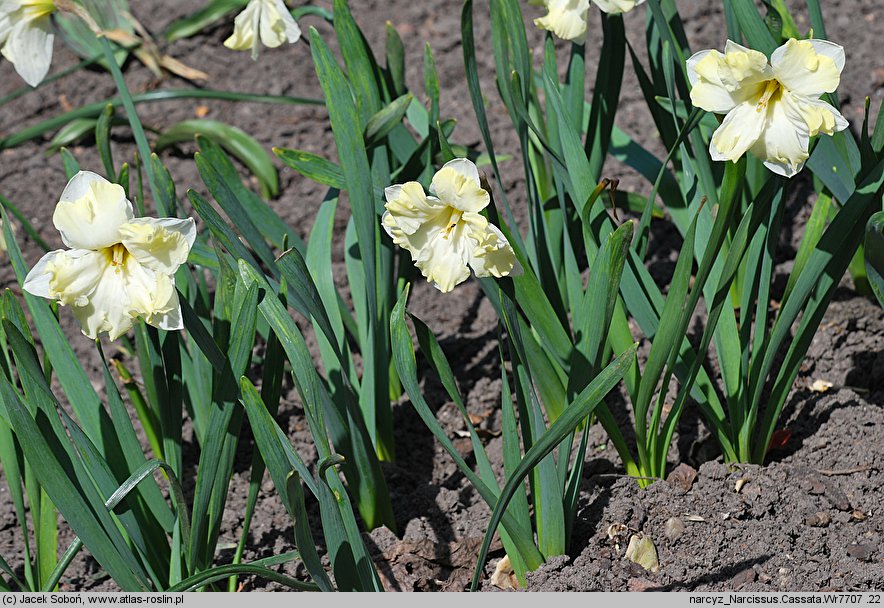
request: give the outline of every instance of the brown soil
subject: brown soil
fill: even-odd
[[[867,589],[884,580],[880,488],[884,479],[880,454],[868,448],[884,440],[881,385],[884,329],[878,305],[853,295],[848,284],[835,300],[810,353],[787,410],[793,438],[768,466],[737,469],[696,459],[703,436],[688,417],[672,457],[699,468],[698,480],[686,491],[660,481],[643,492],[621,474],[619,462],[600,428],[591,429],[594,450],[587,468],[572,558],[557,557],[529,579],[530,590],[613,589]],[[469,579],[489,511],[404,401],[396,406],[397,453],[409,457],[386,467],[401,539],[384,529],[366,535],[387,588],[398,590],[462,590]],[[489,455],[499,462],[499,377],[496,359],[496,317],[473,281],[444,298],[427,284],[414,285],[410,308],[436,331],[454,367],[470,411],[485,418]],[[422,91],[420,59],[425,42],[433,47],[442,86],[442,114],[458,119],[455,140],[476,146],[480,142],[464,82],[459,33],[460,0],[423,2],[351,0],[352,8],[372,47],[381,53],[386,19],[392,21],[406,43],[409,83],[414,91]],[[211,75],[211,88],[321,98],[306,44],[264,52],[257,62],[220,46],[231,26],[225,23],[165,49],[176,58]],[[144,122],[159,129],[196,116],[198,105],[209,109],[207,117],[230,122],[254,136],[264,145],[300,148],[336,158],[324,108],[199,101],[142,105],[138,112]],[[884,96],[884,70],[876,44],[884,12],[878,0],[834,0],[825,4],[829,38],[846,45],[848,59],[840,92],[844,114],[858,131],[865,95],[871,96],[874,111]],[[58,158],[44,158],[45,139],[0,152],[0,192],[22,208],[51,246],[61,245],[49,218],[65,180]],[[0,108],[0,137],[76,106],[116,95],[108,75],[85,70]],[[266,477],[244,559],[255,559],[293,548],[290,524],[270,482]],[[494,88],[487,15],[477,2],[476,33],[479,63],[493,137],[499,153],[518,154],[517,141]],[[270,204],[305,238],[325,190],[286,169],[281,169],[281,195]],[[247,431],[233,476],[217,562],[228,562],[241,529],[253,445]],[[650,536],[659,548],[661,569],[657,575],[635,570],[606,535],[611,523],[622,523]],[[662,151],[628,62],[617,124],[654,152]],[[726,37],[722,13],[703,2],[679,2],[692,48],[722,48]],[[21,567],[23,540],[4,484],[0,484],[0,552],[16,569]],[[154,33],[203,4],[195,1],[154,0],[149,11],[132,2],[134,14]],[[115,586],[84,551],[67,572],[62,588],[110,590]],[[195,147],[185,145],[162,155],[180,189],[204,190],[191,157]],[[292,390],[278,419],[309,463],[316,457]],[[665,285],[679,237],[661,223],[654,226],[653,277]],[[452,437],[462,428],[458,414],[435,380],[425,379],[427,397]],[[793,256],[807,214],[806,197],[797,196],[790,207],[782,251],[785,260]],[[523,178],[517,162],[502,165],[507,192],[519,218],[526,216]],[[174,79],[159,84],[141,64],[129,63],[125,74],[132,92],[189,85]],[[84,367],[95,378],[100,378],[95,350],[64,314],[65,326]],[[627,168],[612,160],[605,171],[632,191],[647,192],[650,188]],[[633,46],[642,47],[644,9],[627,15],[627,31]],[[134,146],[126,130],[118,128],[113,146],[118,162],[133,156]],[[662,524],[671,516],[685,519],[685,534],[670,544],[662,535]],[[84,168],[101,167],[94,146],[87,143],[72,150]],[[0,96],[21,84],[8,62],[0,62]],[[78,60],[58,43],[52,71],[72,65]],[[814,378],[833,382],[833,392],[822,396],[805,391]],[[23,238],[24,255],[31,264],[40,256],[37,246]],[[529,39],[536,56],[542,48],[542,34],[529,27]],[[310,17],[301,26],[313,25],[330,41],[330,26]],[[0,268],[2,286],[15,284],[10,267]],[[589,43],[587,62],[593,72],[598,49]],[[276,587],[245,578],[247,590]],[[66,546],[73,534],[62,524],[59,544]],[[748,479],[740,493],[733,491],[737,478]],[[702,516],[705,522],[686,521],[688,514]],[[591,32],[598,32],[598,17],[592,17]]]

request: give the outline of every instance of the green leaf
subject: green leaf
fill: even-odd
[[[387,68],[393,95],[402,96],[407,92],[406,77],[405,52],[404,45],[400,36],[391,22],[387,20],[386,25],[386,34],[385,49]]]
[[[339,190],[346,190],[347,186],[345,177],[339,166],[319,155],[301,150],[274,148],[273,151],[281,161],[302,175],[317,182]]]
[[[14,390],[5,378],[0,378],[0,391],[10,423],[19,439],[25,456],[31,463],[40,463],[34,470],[40,484],[58,507],[71,527],[84,542],[96,559],[124,590],[145,590],[145,585],[134,576],[81,492],[71,481],[70,461],[66,466],[62,463],[69,459],[68,453],[46,421],[39,425],[23,405]]]
[[[405,306],[409,290],[406,286],[391,314],[391,333],[394,364],[407,394],[421,419],[440,444],[449,454],[463,474],[473,485],[488,505],[493,505],[497,500],[497,491],[485,483],[464,460],[452,443],[433,414],[425,400],[418,384],[415,354],[411,336],[405,323]],[[498,521],[512,537],[513,541],[529,570],[537,569],[542,563],[544,559],[534,544],[532,531],[522,522],[518,522],[507,513]]]
[[[211,139],[197,136],[197,140],[200,150],[196,158],[201,177],[213,195],[237,227],[244,235],[269,267],[274,268],[271,259],[273,255],[262,241],[261,236],[280,250],[290,247],[295,247],[303,252],[305,244],[298,234],[259,196],[244,186],[232,162],[222,148]]]
[[[763,19],[759,13],[753,0],[731,0],[734,12],[750,48],[761,52],[769,57],[778,44],[768,29]]]
[[[409,106],[413,100],[413,95],[409,93],[396,99],[372,116],[368,121],[365,127],[365,138],[366,146],[372,146],[379,145],[382,141],[396,126],[400,125],[404,117]]]
[[[236,11],[241,10],[246,6],[248,0],[212,0],[199,10],[175,21],[166,28],[162,35],[169,43],[180,39],[190,37],[198,33],[214,23],[222,19]]]
[[[238,128],[219,121],[204,119],[194,119],[180,122],[165,130],[155,142],[155,151],[160,152],[171,145],[185,141],[192,141],[198,134],[210,140],[222,147],[246,165],[258,179],[265,196],[269,197],[276,196],[279,192],[279,182],[277,173],[270,156],[254,138]]]
[[[176,593],[192,591],[213,583],[226,579],[234,575],[251,575],[283,585],[293,590],[302,591],[318,591],[319,589],[316,585],[304,582],[279,573],[264,566],[254,564],[234,564],[214,567],[195,574],[168,589],[169,593]]]
[[[113,176],[117,173],[113,160],[110,143],[110,133],[114,120],[114,105],[108,104],[105,109],[99,116],[96,122],[95,129],[95,136],[96,144],[104,169],[106,175]]]
[[[344,76],[329,48],[315,29],[310,28],[311,48],[315,66],[327,103],[329,116],[341,166],[347,183],[347,190],[358,239],[358,248],[365,271],[369,317],[368,323],[375,323],[379,314],[376,296],[377,274],[375,258],[377,249],[378,211],[380,204],[373,195],[372,176],[362,136],[354,127],[362,123],[351,93],[350,84]],[[339,23],[339,8],[346,3],[335,1],[336,29]],[[371,88],[363,80],[369,76],[364,73],[359,79],[363,84],[361,92],[367,94],[365,90]],[[373,106],[371,99],[361,98],[360,107]],[[365,119],[369,117],[377,110],[372,110]],[[346,21],[341,21],[342,28]],[[351,77],[355,75],[351,69]]]
[[[316,584],[323,591],[335,591],[321,563],[310,528],[300,477],[296,471],[292,471],[288,476],[287,485],[287,497],[291,503],[288,507],[289,512],[293,514],[296,544],[305,566]]]
[[[382,525],[395,526],[386,484],[364,422],[353,399],[346,392],[338,402],[333,402],[313,363],[313,359],[299,328],[278,299],[268,296],[272,291],[264,276],[241,260],[238,271],[247,284],[258,283],[265,294],[258,307],[278,337],[288,356],[309,424],[315,436],[321,439],[317,446],[320,456],[324,458],[333,454],[326,434],[331,432],[336,451],[348,458],[343,467],[348,483],[355,496],[360,511],[369,529]]]
[[[521,489],[525,479],[539,462],[544,458],[587,417],[591,414],[600,401],[617,385],[631,364],[638,344],[622,354],[599,374],[577,397],[569,406],[561,417],[549,427],[527,452],[512,475],[508,478],[494,506],[479,554],[471,585],[472,591],[477,588],[494,532],[504,516],[508,505],[515,493]]]
[[[94,134],[97,120],[93,118],[82,118],[72,120],[61,128],[53,137],[48,144],[47,150],[47,154],[56,152],[65,147],[70,146],[78,142],[89,134]]]
[[[880,304],[884,307],[884,211],[878,211],[871,216],[867,223],[866,228],[864,244],[865,265],[870,283],[873,291]]]
[[[284,96],[261,95],[206,89],[187,89],[157,90],[133,96],[130,98],[134,104],[185,99],[210,99],[264,103],[322,105],[322,100]],[[109,103],[116,108],[124,106],[122,98],[115,97],[85,105],[65,113],[54,116],[37,124],[23,129],[0,139],[0,150],[11,148],[30,140],[59,129],[73,120],[84,118],[97,118]]]

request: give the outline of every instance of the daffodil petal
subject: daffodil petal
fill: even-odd
[[[473,270],[477,277],[496,276],[494,277],[513,276],[521,275],[522,269],[516,259],[513,249],[501,231],[492,224],[488,224],[485,231],[478,240],[478,244],[470,254],[469,265]]]
[[[49,70],[52,58],[54,37],[51,22],[47,16],[35,19],[24,19],[15,24],[8,33],[5,44],[0,52],[12,63],[18,73],[26,83],[33,87],[37,86],[45,77]]]
[[[587,13],[590,5],[589,0],[548,0],[546,4],[549,13],[542,17],[535,19],[534,23],[539,28],[550,31],[560,38],[571,41],[581,43],[585,40],[587,28]]]
[[[130,254],[142,265],[155,271],[171,275],[175,273],[180,265],[186,261],[196,236],[195,222],[191,219],[165,218],[161,219],[147,218],[135,218],[119,227],[120,240]]]
[[[490,201],[490,194],[482,188],[478,170],[475,164],[468,160],[463,158],[450,161],[443,166],[433,177],[430,190],[442,203],[464,212],[478,212],[487,206]]]
[[[125,192],[121,186],[110,182],[97,174],[83,171],[75,175],[69,182],[62,195],[53,215],[53,223],[60,233],[63,241],[67,246],[75,248],[97,250],[108,247],[120,242],[119,228],[134,216],[131,203],[125,198]]]
[[[96,287],[88,301],[83,304],[72,307],[73,315],[80,321],[82,332],[89,338],[96,339],[100,333],[107,332],[110,340],[115,340],[129,330],[133,324],[130,295],[127,276],[120,266],[108,264],[97,282]]]
[[[0,45],[4,44],[8,38],[13,28],[13,23],[11,16],[12,11],[18,9],[7,1],[0,0]]]
[[[99,280],[110,262],[103,253],[79,249],[71,250],[58,250],[45,254],[31,270],[28,274],[23,285],[24,290],[34,295],[57,301],[66,306],[85,306],[97,287]]]
[[[822,93],[835,91],[840,83],[840,74],[844,64],[843,49],[837,45],[823,41],[816,41],[791,39],[771,53],[771,63],[775,76],[790,92],[818,98]]]
[[[261,7],[261,0],[251,0],[244,10],[237,15],[234,20],[234,31],[231,36],[224,41],[224,46],[233,50],[255,50],[257,43],[259,34]]]
[[[162,272],[157,272],[132,260],[127,263],[123,272],[126,284],[126,290],[129,296],[129,303],[128,314],[132,317],[140,317],[153,326],[178,305],[173,278]]]
[[[388,234],[390,228],[397,227],[406,234],[413,234],[421,224],[440,212],[445,207],[439,200],[433,197],[427,197],[420,183],[416,182],[408,182],[401,185],[390,186],[385,189],[386,207],[387,212],[384,216],[383,223],[386,229],[389,223]]]
[[[724,55],[716,50],[699,51],[687,60],[688,77],[692,86],[690,95],[692,104],[709,112],[726,113],[738,105],[758,95],[764,87],[764,81],[770,79],[771,75],[766,58],[763,54],[728,41]]]
[[[435,231],[420,249],[415,263],[425,277],[444,293],[452,291],[454,287],[469,278],[470,273],[467,263],[470,249],[474,243],[468,238],[464,225],[459,226],[446,235],[440,231]]]
[[[787,91],[780,102],[773,104],[768,113],[763,134],[751,148],[751,152],[764,161],[764,165],[773,172],[786,177],[792,177],[800,171],[809,155],[809,131],[804,117]]]
[[[821,133],[831,135],[848,127],[849,123],[838,110],[825,101],[790,93],[792,103],[801,114],[811,137]]]
[[[604,12],[610,14],[619,14],[626,13],[644,2],[644,0],[591,0]]]
[[[293,43],[298,41],[301,35],[301,30],[282,0],[265,0],[264,7],[261,17],[260,27],[261,43],[270,48],[275,48],[286,42]]]
[[[247,6],[234,20],[234,33],[223,43],[227,47],[234,50],[251,50],[253,59],[258,58],[259,42],[270,48],[275,48],[286,42],[295,43],[301,38],[301,31],[299,26],[282,0],[251,0]]]
[[[156,312],[146,317],[145,320],[148,324],[167,331],[174,331],[183,329],[184,326],[182,313],[177,291],[173,289],[167,302],[161,306],[163,312]]]
[[[729,160],[735,162],[756,143],[765,128],[767,112],[763,110],[759,111],[755,103],[749,102],[744,102],[732,109],[727,115],[713,135],[710,145],[710,155],[715,160]]]

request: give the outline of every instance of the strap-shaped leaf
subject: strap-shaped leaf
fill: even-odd
[[[539,462],[544,458],[591,413],[598,404],[619,382],[631,364],[638,344],[623,353],[601,372],[577,397],[570,405],[565,412],[534,444],[526,454],[501,491],[493,510],[479,554],[471,585],[472,591],[477,588],[494,532],[504,516],[509,502],[522,485],[525,479]]]
[[[497,492],[483,481],[464,460],[445,433],[423,396],[418,383],[416,361],[412,339],[405,322],[405,307],[409,290],[406,286],[391,314],[391,332],[394,364],[407,394],[421,419],[440,444],[449,454],[464,475],[489,505],[496,504]],[[503,526],[511,536],[516,547],[530,570],[537,569],[544,560],[534,544],[532,530],[505,513],[501,519]]]

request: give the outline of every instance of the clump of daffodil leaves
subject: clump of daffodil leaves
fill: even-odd
[[[776,238],[789,180],[818,159],[810,159],[814,137],[850,137],[847,120],[824,96],[838,90],[846,51],[832,41],[771,33],[768,45],[743,27],[719,50],[684,53],[662,68],[651,60],[648,90],[679,92],[667,107],[650,97],[668,156],[646,206],[634,191],[625,198],[643,221],[623,222],[604,205],[605,163],[617,138],[625,165],[640,172],[654,155],[612,124],[621,82],[604,98],[605,78],[622,77],[622,66],[601,65],[591,101],[584,98],[590,17],[603,13],[602,56],[623,60],[627,46],[621,14],[648,8],[646,57],[666,57],[661,49],[688,49],[665,18],[679,19],[674,2],[664,7],[644,0],[527,0],[546,42],[541,72],[525,43],[521,0],[490,1],[499,93],[521,134],[524,180],[506,180],[527,190],[528,214],[513,214],[505,195],[506,223],[501,223],[477,163],[490,162],[501,187],[516,165],[493,156],[482,90],[471,80],[470,91],[486,152],[451,141],[437,99],[429,111],[404,83],[404,47],[389,23],[386,64],[371,56],[345,0],[333,0],[333,17],[343,69],[316,29],[309,41],[339,152],[337,164],[316,154],[292,154],[286,163],[330,188],[309,240],[288,248],[296,234],[257,197],[243,197],[237,170],[222,161],[223,150],[201,149],[200,173],[223,213],[250,220],[234,227],[194,190],[189,193],[194,212],[204,220],[214,249],[199,240],[194,219],[137,217],[124,187],[87,170],[73,174],[56,203],[51,220],[66,248],[46,252],[28,272],[17,245],[9,249],[24,291],[61,307],[27,297],[30,317],[45,325],[71,313],[88,339],[122,340],[133,328],[141,371],[154,368],[146,400],[174,400],[147,436],[156,460],[183,472],[178,424],[192,407],[200,454],[233,467],[241,422],[247,418],[259,449],[254,471],[269,471],[297,524],[305,522],[304,486],[318,500],[329,557],[346,547],[354,561],[331,559],[332,574],[359,590],[383,589],[362,539],[365,527],[395,524],[380,460],[395,458],[394,450],[379,449],[381,429],[394,436],[389,406],[404,394],[493,511],[473,586],[495,532],[519,581],[550,556],[569,552],[588,448],[588,420],[602,423],[627,472],[643,486],[665,475],[670,444],[685,402],[701,407],[727,461],[762,461],[807,342],[801,335],[828,303],[827,271],[856,252],[827,232],[844,210],[862,217],[848,201],[869,173],[854,172],[856,187],[826,209],[827,231],[807,246],[804,275],[790,282],[777,312],[768,311],[770,268],[777,268],[761,225]],[[505,462],[502,487],[465,406],[461,408],[476,457],[468,464],[426,404],[414,354],[416,343],[455,403],[461,402],[453,372],[431,328],[407,310],[410,279],[418,273],[446,298],[474,274],[499,318],[501,435]],[[0,0],[0,52],[32,87],[45,80],[52,57],[54,15],[68,0]],[[295,54],[302,32],[285,0],[241,0],[223,8],[236,13],[224,47],[259,58],[262,47]],[[643,271],[656,207],[665,207],[685,243],[667,289],[662,289]],[[319,457],[315,472],[303,462],[276,421],[285,369],[292,372]],[[211,538],[232,468],[193,482],[194,537]],[[210,542],[175,556],[161,581],[208,574],[215,551]],[[317,588],[334,590],[309,529],[297,528],[298,554]],[[621,382],[633,406],[635,442],[626,445],[604,400]],[[339,291],[330,266],[334,239],[356,239],[345,255],[349,297]],[[326,374],[318,368],[292,310],[312,320]],[[139,151],[160,216],[167,212],[156,193],[176,191],[153,182],[149,141]],[[333,231],[340,191],[353,212],[346,237]],[[190,535],[187,511],[177,504],[178,539]],[[465,2],[461,32],[472,34],[472,2]],[[706,358],[712,347],[722,374],[712,378]],[[679,386],[675,407],[665,402],[673,377]],[[701,340],[687,339],[689,324],[699,318]],[[428,50],[426,83],[439,81]],[[146,456],[136,437],[132,454],[126,465]],[[115,72],[122,99],[130,101],[121,71]],[[642,338],[652,345],[641,361],[635,351]],[[570,52],[566,82],[558,52]],[[188,336],[158,333],[139,322],[167,331],[188,330]],[[777,356],[788,347],[787,364],[776,370]],[[476,61],[463,40],[468,73]],[[520,215],[532,218],[527,231],[515,224]],[[197,272],[176,274],[189,261]],[[127,105],[133,132],[139,119]],[[260,392],[249,379],[261,375]]]

